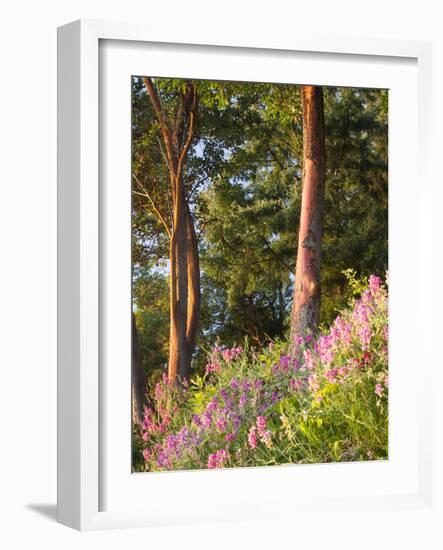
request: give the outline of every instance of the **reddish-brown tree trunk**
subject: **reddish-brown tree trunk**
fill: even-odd
[[[189,368],[192,360],[192,356],[195,349],[196,339],[201,302],[200,277],[200,272],[198,244],[192,217],[189,207],[187,207],[186,218],[187,257],[188,296],[187,319],[187,329],[186,333],[187,349]]]
[[[183,380],[188,379],[190,375],[192,358],[195,348],[201,300],[198,246],[193,220],[188,206],[186,204],[183,221],[184,229],[177,226],[175,234],[178,239],[172,238],[171,245],[170,303],[170,349],[168,371],[169,380],[174,380],[178,377]]]
[[[165,118],[160,99],[150,78],[142,78],[160,125],[170,177],[173,210],[172,217],[172,228],[169,228],[156,208],[156,212],[165,226],[170,240],[170,330],[168,376],[170,381],[188,379],[190,375],[192,358],[195,348],[196,337],[200,308],[200,281],[198,245],[183,178],[183,172],[194,133],[195,121],[198,101],[192,82],[188,82],[173,124]]]
[[[303,172],[301,209],[293,303],[291,319],[291,341],[293,342],[296,335],[303,335],[316,332],[319,324],[320,302],[320,270],[324,201],[325,150],[323,88],[312,86],[302,86],[303,119]]]
[[[189,351],[187,339],[188,317],[188,241],[187,237],[188,217],[188,210],[181,178],[175,178],[176,198],[174,212],[174,224],[170,250],[170,276],[171,300],[170,309],[171,313],[170,338],[170,351],[168,373],[170,379],[174,380],[177,376],[181,379],[189,379],[190,369]]]

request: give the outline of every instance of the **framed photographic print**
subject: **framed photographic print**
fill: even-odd
[[[426,43],[297,36],[280,42],[216,41],[190,44],[186,36],[164,36],[138,25],[84,21],[59,28],[59,318],[58,453],[59,521],[79,529],[88,529],[291,516],[313,512],[386,511],[431,508],[430,402],[425,390],[431,367],[416,343],[427,331],[421,320],[431,307],[424,266],[433,252],[421,239],[431,225],[426,209],[429,108],[430,48]]]

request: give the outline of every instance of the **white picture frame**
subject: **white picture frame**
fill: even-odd
[[[115,74],[131,74],[128,59],[143,56],[143,45],[154,45],[157,52],[170,47],[176,55],[197,52],[193,67],[199,67],[198,55],[202,54],[209,59],[223,50],[233,64],[247,52],[283,60],[298,52],[301,60],[323,58],[325,64],[339,61],[345,64],[367,64],[362,74],[371,72],[369,65],[381,61],[386,75],[402,66],[414,67],[412,81],[419,86],[410,90],[413,111],[418,117],[410,122],[411,135],[405,142],[421,188],[429,189],[432,184],[429,173],[431,46],[425,42],[374,40],[354,38],[310,36],[282,37],[280,41],[260,39],[253,43],[247,39],[227,40],[201,36],[190,40],[185,31],[179,36],[135,24],[94,21],[78,21],[60,28],[58,35],[58,186],[58,278],[58,522],[80,530],[177,524],[204,521],[289,517],[295,514],[330,513],[348,514],[352,511],[397,513],[403,509],[432,512],[432,444],[431,431],[432,403],[426,390],[431,376],[432,357],[430,351],[413,384],[399,376],[390,399],[406,409],[406,396],[412,398],[408,419],[417,432],[410,439],[411,459],[404,458],[408,447],[402,447],[400,418],[393,433],[398,460],[393,459],[388,466],[378,463],[363,471],[360,464],[317,465],[306,468],[275,468],[204,472],[178,472],[156,475],[122,473],[123,484],[114,490],[110,507],[104,498],[103,484],[118,483],[126,455],[108,463],[105,455],[119,456],[119,446],[129,452],[125,435],[131,417],[122,415],[111,448],[106,427],[111,396],[121,403],[115,407],[118,414],[127,409],[129,396],[117,378],[103,389],[103,365],[100,345],[102,334],[101,302],[107,299],[108,282],[102,289],[103,262],[108,263],[102,233],[110,228],[100,221],[105,193],[100,185],[100,156],[104,147],[100,115],[105,108],[100,93],[101,63],[120,67]],[[432,246],[418,237],[427,234],[432,224],[425,205],[431,194],[422,193],[417,218],[410,232],[418,228],[411,247],[420,267],[432,260]],[[423,283],[427,272],[419,267],[411,276],[411,306],[418,320],[421,315],[432,315],[431,288]],[[121,197],[107,198],[106,217],[114,216]],[[211,488],[219,493],[219,503],[209,508],[206,502]],[[192,488],[201,495],[184,508],[184,497]],[[400,310],[403,293],[393,293],[391,308]],[[305,487],[299,496],[285,490],[291,482]],[[100,52],[105,41],[115,44],[116,55]],[[399,320],[397,340],[412,336]],[[414,206],[412,191],[404,195],[405,212]],[[124,135],[125,119],[108,135]],[[400,210],[394,216],[394,232],[403,222]],[[379,83],[375,74],[360,81],[375,86]],[[248,497],[231,496],[235,488],[250,492]],[[221,78],[225,74],[219,57],[216,69]],[[394,176],[401,176],[401,163],[394,164]],[[404,199],[398,194],[389,198],[397,204]],[[337,84],[344,84],[343,75],[336,72]],[[192,76],[187,66],[183,75],[175,73],[170,76]],[[408,265],[398,251],[398,265]],[[124,242],[110,261],[127,247]],[[411,373],[414,353],[407,359]],[[106,96],[108,101],[120,101],[118,97]],[[145,492],[151,503],[142,504]],[[126,142],[115,141],[115,147],[124,146]],[[390,485],[383,485],[387,479],[396,480]],[[168,498],[158,500],[163,490]],[[257,483],[266,489],[256,492]],[[366,480],[366,486],[353,490]],[[129,158],[128,149],[121,154]],[[127,373],[130,377],[129,354]]]

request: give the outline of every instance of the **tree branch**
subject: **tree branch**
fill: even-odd
[[[155,204],[153,200],[148,192],[144,186],[140,181],[134,173],[133,177],[136,182],[143,191],[143,193],[138,192],[133,190],[133,193],[143,197],[148,198],[153,209],[161,222],[165,228],[170,240],[172,238],[170,230],[164,218]]]
[[[143,77],[142,80],[151,99],[152,104],[158,120],[163,138],[166,148],[166,152],[168,159],[170,169],[174,172],[174,162],[173,147],[172,147],[170,131],[164,116],[163,110],[161,104],[160,99],[155,89],[151,78],[147,77]]]
[[[169,162],[164,151],[160,138],[159,139],[158,134],[156,137],[159,147],[160,152],[162,157],[165,162],[166,166],[168,169],[169,171],[170,167]]]
[[[177,168],[177,174],[181,173],[183,163],[185,159],[191,145],[194,133],[195,125],[195,119],[197,107],[197,96],[195,93],[194,87],[191,83],[190,94],[192,98],[192,104],[189,115],[190,119],[189,124],[187,136],[185,143],[181,152],[178,159]]]

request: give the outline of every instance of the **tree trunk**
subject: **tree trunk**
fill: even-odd
[[[318,328],[320,307],[320,270],[324,196],[325,152],[324,119],[323,92],[321,87],[309,86],[302,86],[303,117],[303,176],[301,209],[293,303],[291,319],[291,343],[297,335],[303,335],[316,332]]]
[[[171,241],[170,306],[170,349],[168,373],[168,377],[172,382],[177,376],[182,380],[189,379],[193,354],[195,350],[195,346],[201,302],[198,245],[191,213],[187,204],[184,210],[185,215],[183,221],[185,228],[181,230],[181,225],[177,225],[175,235]]]
[[[183,178],[183,172],[189,150],[193,140],[198,101],[192,81],[188,81],[173,123],[165,118],[160,99],[150,78],[146,77],[143,80],[158,120],[166,154],[165,158],[169,170],[173,210],[172,215],[172,226],[170,230],[158,208],[154,209],[167,230],[170,241],[170,330],[168,376],[171,382],[178,378],[182,380],[188,379],[190,375],[192,357],[194,352],[200,307],[200,281],[198,245]],[[151,206],[156,206],[151,198]]]
[[[188,292],[187,319],[187,329],[186,334],[188,362],[190,366],[195,348],[198,323],[200,312],[201,298],[199,257],[198,244],[193,221],[191,213],[187,205],[186,219],[187,256]]]
[[[139,341],[138,332],[136,326],[134,314],[132,312],[132,414],[133,422],[140,425],[143,420],[143,409],[146,402],[146,379]]]
[[[175,177],[176,198],[174,212],[174,224],[170,250],[170,272],[171,302],[170,306],[171,316],[170,341],[170,352],[168,374],[170,380],[174,380],[177,376],[183,379],[189,378],[190,364],[188,360],[187,337],[188,287],[188,263],[187,228],[187,206],[181,177]]]

